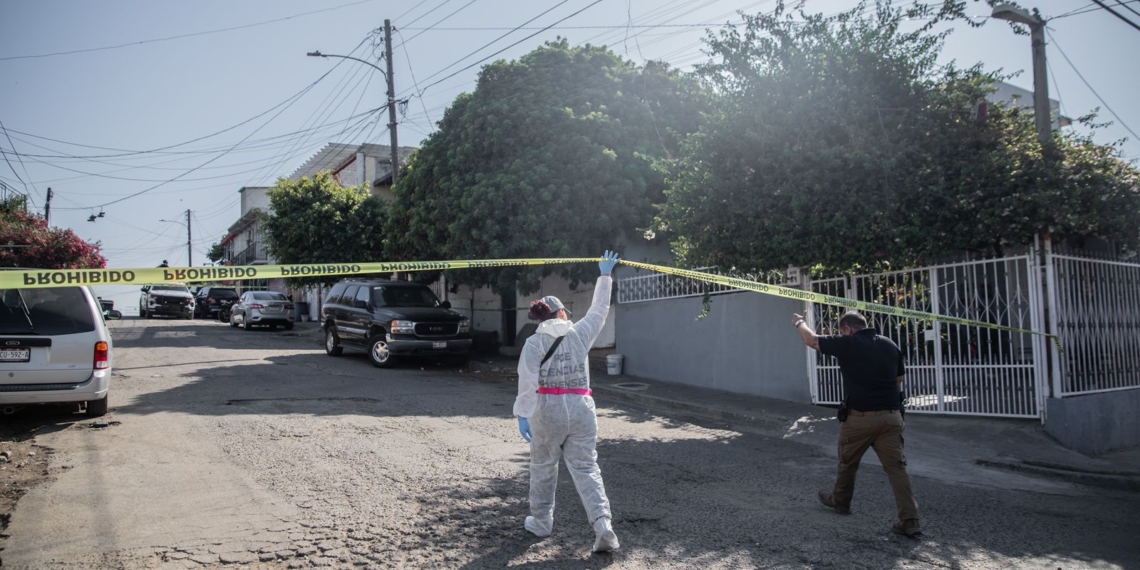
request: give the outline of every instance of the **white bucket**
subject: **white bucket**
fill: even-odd
[[[607,375],[620,375],[622,371],[624,356],[620,354],[610,354],[606,356]]]

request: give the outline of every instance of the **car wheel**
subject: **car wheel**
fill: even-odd
[[[109,406],[109,395],[101,399],[87,402],[86,411],[86,415],[90,417],[99,417],[103,416],[108,412]]]
[[[235,329],[238,325],[235,320],[233,315],[231,313],[227,318],[230,327]]]
[[[394,359],[383,332],[374,336],[370,339],[368,351],[369,359],[373,365],[379,368],[385,368],[390,367]]]
[[[331,356],[340,356],[343,352],[343,348],[340,344],[339,339],[332,324],[331,324],[326,328],[325,341],[325,345],[326,353]]]

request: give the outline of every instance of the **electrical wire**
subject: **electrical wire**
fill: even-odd
[[[415,39],[424,33],[432,29],[439,24],[454,16],[477,1],[478,0],[470,0],[470,1],[441,19],[414,35],[406,41],[403,40],[401,35],[401,45],[402,45]],[[399,46],[393,46],[394,49]]]
[[[224,28],[183,34],[161,38],[151,39],[106,46],[40,54],[0,57],[0,61],[41,58],[82,53],[111,50],[134,46],[226,32],[251,28],[280,22],[309,15],[341,9],[348,7],[372,2],[376,0],[361,0],[327,8],[305,12],[271,20]]]
[[[1083,76],[1078,69],[1069,58],[1057,41],[1054,35],[1047,30],[1050,39],[1061,55],[1085,85],[1101,103],[1113,116],[1121,126],[1131,134],[1135,140],[1140,140],[1140,136],[1135,133],[1107,103]]]
[[[595,0],[586,6],[564,17],[553,24],[525,37],[520,40],[505,47],[496,52],[458,70],[441,79],[434,82],[424,87],[416,96],[421,97],[425,91],[438,84],[496,56],[534,37],[551,28],[551,27],[576,16],[596,5],[604,0]],[[560,6],[567,0],[565,0],[554,7]],[[458,61],[471,57],[467,56]]]
[[[1140,25],[1114,10],[1100,0],[1094,0],[1092,1],[1111,14],[1140,32]]]

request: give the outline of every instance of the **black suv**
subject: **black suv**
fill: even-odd
[[[216,316],[219,310],[221,301],[226,301],[230,304],[236,303],[239,296],[234,288],[228,287],[204,286],[198,290],[195,296],[195,313],[197,317],[205,317],[212,318]]]
[[[339,356],[345,346],[365,350],[374,366],[389,367],[396,356],[447,356],[456,361],[465,361],[471,352],[473,343],[469,319],[451,310],[449,302],[441,302],[427,286],[408,282],[372,279],[354,279],[339,282],[330,291],[320,312],[326,351],[330,356]]]

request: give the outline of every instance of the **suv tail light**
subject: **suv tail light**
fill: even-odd
[[[94,344],[94,358],[93,367],[97,370],[110,368],[109,347],[108,342],[100,341]]]
[[[206,297],[206,301],[209,302],[214,302],[214,299],[215,298],[207,296],[209,297]]]

